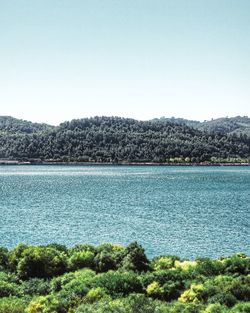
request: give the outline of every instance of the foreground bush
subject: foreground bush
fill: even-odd
[[[250,313],[250,258],[242,253],[214,260],[207,258],[198,258],[194,260],[183,260],[175,256],[165,256],[155,257],[151,262],[147,257],[144,250],[138,243],[135,242],[126,247],[112,244],[103,244],[97,247],[89,245],[79,245],[68,249],[65,245],[52,244],[45,246],[29,246],[22,244],[9,251],[4,248],[0,248],[0,313],[121,313]]]
[[[26,308],[28,304],[28,300],[15,297],[9,297],[7,298],[0,298],[0,313],[24,313],[25,309]]]

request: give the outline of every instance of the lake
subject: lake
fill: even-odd
[[[250,254],[250,167],[220,167],[170,166],[97,166],[26,165],[0,166],[0,246],[13,247],[21,242],[32,244],[44,244],[55,242],[70,246],[80,243],[99,244],[105,242],[127,244],[135,240],[143,245],[149,257],[164,254],[172,254],[187,258],[194,258],[198,256],[216,257],[239,252]]]

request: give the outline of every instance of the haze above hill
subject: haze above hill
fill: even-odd
[[[198,1],[194,0],[137,0],[129,1],[71,0],[60,0],[27,1],[14,0],[0,2],[0,29],[1,47],[0,51],[1,115],[8,115],[39,122],[44,122],[55,125],[64,120],[82,116],[109,115],[131,117],[144,120],[165,115],[202,120],[222,116],[250,115],[249,105],[250,97],[250,25],[249,21],[250,1],[244,0],[233,1],[223,0]]]

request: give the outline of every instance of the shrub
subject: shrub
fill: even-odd
[[[153,259],[151,263],[151,267],[156,271],[164,270],[168,270],[174,267],[175,261],[177,260],[181,260],[178,257],[174,256],[161,256]]]
[[[145,252],[141,245],[140,245],[136,242],[134,242],[127,246],[123,252],[122,255],[123,256],[121,265],[123,269],[127,270],[138,271],[138,272],[147,271],[150,269],[149,263],[150,265],[150,263],[145,254]]]
[[[22,257],[23,252],[27,249],[28,249],[28,246],[24,244],[20,243],[22,244],[17,245],[9,254],[8,263],[8,265],[11,271],[16,272],[17,270],[17,266],[19,262]]]
[[[90,286],[91,283],[95,275],[95,272],[89,269],[85,269],[74,272],[68,273],[66,273],[61,276],[53,278],[50,282],[50,291],[53,293],[58,292],[63,289],[67,289],[71,282],[78,281],[88,286]]]
[[[154,298],[162,299],[161,298],[163,297],[164,291],[163,287],[160,286],[158,282],[155,281],[153,282],[147,286],[146,291],[148,295]]]
[[[52,243],[47,245],[44,247],[51,248],[52,248],[60,252],[64,252],[67,256],[68,252],[68,249],[66,245],[56,243]]]
[[[29,247],[23,251],[21,256],[17,265],[17,273],[20,278],[25,279],[37,277],[38,278],[49,278],[58,275],[62,274],[66,271],[67,267],[67,260],[66,256],[64,252],[59,252],[53,248],[47,247]]]
[[[13,273],[11,273],[6,271],[4,272],[0,272],[0,281],[4,281],[12,283],[17,283],[19,282],[19,278]]]
[[[97,249],[93,246],[88,244],[79,244],[70,249],[68,249],[69,255],[71,255],[76,252],[87,251],[89,251],[95,254],[97,253]]]
[[[227,288],[228,292],[231,292],[238,300],[245,301],[250,301],[250,276],[244,277],[246,276],[242,276],[235,278],[232,282]]]
[[[160,309],[160,305],[159,307],[158,302],[154,301],[151,299],[142,294],[132,294],[123,300],[123,304],[127,310],[127,312],[134,313],[156,313],[156,309],[158,309],[157,312],[159,313],[163,313]]]
[[[207,308],[205,309],[204,313],[225,313],[229,312],[227,308],[227,307],[224,306],[220,304],[209,304]]]
[[[189,271],[194,269],[197,265],[197,262],[196,261],[192,261],[184,260],[185,261],[176,260],[174,264],[175,268],[179,268],[185,271]]]
[[[171,269],[165,271],[163,270],[155,272],[150,272],[142,273],[140,277],[142,283],[145,288],[151,283],[156,280],[160,285],[163,285],[168,282],[176,282],[181,290],[182,289],[184,288],[184,283],[186,276],[186,274],[180,269]]]
[[[25,281],[21,284],[20,289],[23,294],[28,295],[45,295],[49,293],[50,289],[50,282],[47,280],[36,278],[32,278],[27,281]]]
[[[105,301],[101,301],[92,305],[87,305],[83,304],[77,308],[76,313],[162,313],[167,312],[162,309],[163,305],[141,294],[132,294],[126,298],[117,299],[112,301],[107,302]]]
[[[198,275],[203,275],[207,277],[211,276],[215,276],[220,274],[223,273],[224,266],[222,262],[217,260],[212,260],[208,258],[206,258],[196,259],[197,265],[195,269],[195,274]]]
[[[92,304],[83,304],[78,307],[74,313],[131,313],[127,311],[123,304],[120,300],[115,300],[117,301],[109,301],[111,302],[102,301]]]
[[[63,287],[65,285],[75,278],[75,273],[71,272],[69,273],[65,273],[64,275],[57,277],[53,278],[50,282],[50,291],[53,292],[51,293],[60,291]]]
[[[199,313],[203,312],[204,308],[204,306],[200,304],[188,303],[173,302],[168,306],[167,306],[166,310],[163,310],[164,313]]]
[[[230,293],[222,292],[215,295],[208,300],[211,303],[218,303],[224,305],[228,306],[226,307],[231,307],[235,305],[237,301],[236,297]]]
[[[88,251],[78,251],[73,253],[70,257],[68,261],[68,266],[70,271],[74,271],[78,269],[85,268],[85,267],[94,268],[94,258],[95,256],[93,252],[86,250]]]
[[[177,281],[169,281],[163,285],[163,298],[165,301],[169,301],[174,300],[179,298],[182,292],[183,288],[183,284]]]
[[[20,294],[19,286],[17,284],[4,281],[0,281],[0,297],[17,296]]]
[[[101,252],[97,254],[94,260],[95,264],[95,268],[97,272],[106,272],[109,270],[115,270],[117,267],[116,261],[113,255],[105,251],[101,251]]]
[[[223,258],[223,263],[225,270],[224,268],[225,273],[229,273],[233,274],[234,273],[244,275],[250,274],[250,258],[248,257],[244,254],[236,254],[232,256],[224,259]]]
[[[6,270],[8,266],[8,249],[4,248],[5,247],[0,247],[0,270]]]
[[[15,297],[9,297],[7,298],[1,298],[0,301],[0,313],[24,313],[26,307],[28,303],[28,300]]]
[[[220,275],[213,278],[207,280],[203,283],[203,287],[196,296],[199,301],[205,303],[209,302],[210,303],[219,303],[224,304],[228,306],[231,306],[235,304],[237,300],[238,295],[239,299],[243,298],[247,295],[247,291],[248,287],[247,284],[242,284],[239,277],[225,276]]]
[[[60,302],[56,297],[50,295],[48,296],[41,296],[32,300],[29,304],[25,311],[25,313],[58,313],[56,312],[66,313],[66,311],[61,309],[62,307],[61,303]]]
[[[185,303],[191,302],[194,303],[200,303],[199,296],[199,295],[203,290],[204,289],[203,285],[199,284],[200,285],[191,285],[191,287],[187,290],[184,291],[181,295],[179,299],[180,302]]]
[[[109,271],[109,272],[97,275],[94,279],[93,283],[96,287],[100,287],[104,289],[107,293],[113,297],[124,296],[128,295],[130,293],[137,292],[139,293],[143,291],[142,286],[136,274],[132,272],[119,272]]]
[[[55,298],[58,303],[58,305],[60,305],[62,312],[68,312],[68,309],[77,307],[81,301],[82,301],[89,291],[90,287],[89,287],[92,281],[95,274],[92,270],[86,269],[88,270],[84,270],[73,273],[76,276],[67,283],[63,285],[61,290],[56,294],[55,293]]]
[[[97,272],[105,272],[109,270],[113,270],[117,269],[121,261],[122,255],[124,249],[123,247],[119,245],[109,244],[102,244],[104,245],[100,245],[97,249],[97,253],[94,260],[95,264],[95,268]]]
[[[250,313],[250,304],[249,302],[247,303],[239,303],[234,306],[231,310],[230,312],[233,313]]]
[[[97,301],[101,301],[99,300],[104,299],[107,301],[107,300],[111,300],[110,298],[105,291],[105,290],[99,287],[95,288],[90,289],[85,297],[84,301],[88,303],[93,303]]]

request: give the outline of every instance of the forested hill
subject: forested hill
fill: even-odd
[[[36,123],[32,123],[32,122],[14,118],[9,116],[0,116],[0,134],[28,134],[41,132],[52,129],[52,126],[42,123],[43,124]]]
[[[163,117],[159,119],[154,119],[154,121],[167,122],[178,124],[182,124],[193,127],[197,129],[211,133],[230,134],[235,134],[239,136],[245,134],[250,137],[250,118],[246,116],[240,117],[242,116],[237,116],[233,117],[228,118],[228,117],[213,119],[209,121],[199,122],[200,121],[191,120],[180,118],[167,118]]]
[[[0,159],[33,160],[75,162],[158,162],[162,163],[197,162],[248,162],[250,155],[250,138],[245,135],[238,136],[229,134],[210,133],[193,128],[183,124],[178,124],[167,121],[144,121],[115,117],[93,117],[65,122],[56,127],[43,124],[36,124],[11,118],[0,118]],[[12,122],[10,127],[8,120]]]
[[[209,121],[204,122],[199,125],[197,129],[203,130],[209,132],[215,132],[225,134],[232,134],[234,133],[238,135],[243,134],[250,136],[250,118],[245,116],[244,117],[236,116],[238,117],[228,118],[220,118]]]

